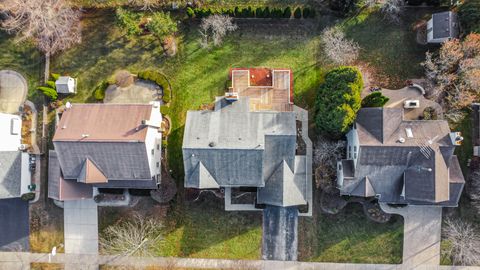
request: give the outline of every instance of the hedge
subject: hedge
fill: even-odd
[[[160,106],[160,111],[162,115],[169,115],[170,111],[170,108],[167,106]]]
[[[458,9],[458,15],[464,34],[468,34],[472,32],[480,33],[480,0],[469,0],[471,1],[466,1],[461,4]]]
[[[338,138],[348,130],[355,119],[357,111],[361,108],[361,99],[360,94],[363,87],[363,82],[361,72],[355,67],[344,66],[334,69],[328,72],[325,77],[325,81],[320,87],[317,94],[315,105],[315,124],[318,130],[324,135],[334,138]]]
[[[156,71],[148,70],[147,71],[143,71],[138,73],[138,78],[155,82],[158,85],[163,89],[163,98],[162,98],[165,103],[169,103],[171,100],[171,90],[168,82],[165,76],[161,73]]]
[[[308,7],[301,8],[297,7],[294,9],[292,7],[280,8],[274,8],[270,9],[269,7],[261,7],[253,8],[249,6],[245,8],[237,7],[231,8],[218,9],[206,8],[194,8],[188,7],[186,10],[186,14],[191,18],[201,18],[206,17],[213,14],[220,14],[227,15],[232,17],[241,18],[292,18],[292,10],[294,10],[293,14],[295,18],[300,19],[303,14],[303,18],[313,18],[315,14],[314,10]]]
[[[105,93],[106,89],[109,85],[110,84],[106,81],[102,81],[102,82],[98,84],[95,88],[94,92],[94,96],[96,100],[103,100],[105,97]]]

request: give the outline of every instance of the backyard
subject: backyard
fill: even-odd
[[[78,79],[78,94],[64,99],[73,102],[96,102],[93,92],[97,85],[114,74],[116,70],[126,69],[134,73],[147,69],[157,69],[166,74],[172,86],[173,96],[169,113],[172,120],[172,130],[168,142],[168,163],[179,188],[178,196],[170,205],[153,208],[164,212],[164,238],[156,252],[160,256],[170,256],[245,259],[259,259],[261,246],[261,215],[257,213],[224,212],[222,200],[211,198],[190,203],[184,201],[181,147],[186,111],[197,109],[204,104],[209,104],[226,89],[229,67],[290,67],[294,74],[295,103],[313,112],[313,103],[316,89],[322,81],[324,73],[331,67],[322,52],[320,34],[324,27],[342,19],[328,16],[318,16],[316,20],[286,21],[239,21],[239,30],[228,37],[219,48],[204,49],[199,46],[198,22],[182,21],[179,26],[177,57],[166,58],[158,40],[150,36],[128,38],[116,27],[112,9],[86,12],[82,20],[83,42],[73,48],[52,58],[51,72],[71,75]],[[300,259],[308,261],[389,263],[400,263],[402,244],[402,222],[398,218],[386,224],[373,224],[366,219],[361,208],[351,204],[339,215],[331,216],[320,214],[318,208],[313,218],[301,218],[300,230],[309,232],[300,242]],[[364,11],[352,19],[342,21],[348,37],[357,41],[362,48],[359,62],[374,71],[376,82],[387,87],[395,88],[408,78],[423,76],[419,64],[424,56],[425,48],[416,45],[411,25],[429,11],[423,10],[410,12],[401,25],[388,25],[377,12]],[[25,74],[30,84],[30,96],[37,96],[35,86],[40,83],[42,58],[32,47],[14,45],[11,38],[0,32],[0,68],[9,68],[19,70]],[[111,223],[117,222],[127,210],[105,208],[100,211],[100,231]],[[145,209],[152,204],[140,204]]]

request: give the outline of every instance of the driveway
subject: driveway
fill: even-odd
[[[394,208],[382,203],[381,207],[385,212],[389,213],[402,215],[404,219],[403,261],[403,265],[405,269],[413,269],[420,266],[438,266],[440,262],[440,247],[441,235],[442,213],[442,207],[426,206],[408,206],[401,208]]]
[[[9,113],[15,113],[19,111],[19,107],[23,104],[26,98],[28,90],[28,85],[26,81],[22,75],[14,71],[8,70],[0,70],[0,112]]]
[[[91,199],[87,200],[64,201],[64,227],[65,249],[65,253],[72,254],[98,254],[98,217],[97,204]]]
[[[5,251],[29,251],[29,203],[18,198],[13,198],[11,199],[0,199],[0,250]]]
[[[297,261],[297,257],[298,237],[297,238],[298,220],[298,207],[280,207],[267,205],[263,212],[263,223],[262,246],[262,258],[265,260]]]

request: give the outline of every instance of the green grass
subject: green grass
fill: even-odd
[[[357,42],[361,46],[361,51],[359,60],[366,63],[376,71],[377,84],[388,88],[395,89],[403,87],[405,80],[423,76],[423,70],[420,64],[425,58],[425,53],[428,47],[417,44],[415,40],[416,33],[412,28],[414,23],[425,15],[429,11],[412,9],[406,12],[400,25],[388,23],[378,11],[368,10],[363,10],[359,15],[348,20],[342,26],[345,30],[347,36]]]
[[[349,204],[341,213],[334,215],[319,214],[318,206],[313,218],[301,218],[299,225],[299,231],[304,233],[300,234],[299,244],[300,256],[300,260],[310,261],[329,262],[372,263],[398,264],[402,262],[403,219],[399,216],[395,216],[386,224],[379,224],[368,220],[359,204]]]
[[[25,43],[20,43],[15,42],[13,36],[7,34],[6,32],[0,31],[0,70],[5,69],[15,70],[24,76],[27,81],[29,86],[29,91],[28,98],[34,100],[39,96],[35,88],[42,82],[43,74],[43,65],[44,61],[42,56],[38,50],[31,44]]]

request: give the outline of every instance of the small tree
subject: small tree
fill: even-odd
[[[333,61],[334,63],[343,65],[352,63],[358,58],[360,47],[356,42],[347,39],[342,31],[338,28],[333,27],[325,30],[322,34],[322,40],[324,52],[325,52],[329,59]]]
[[[132,218],[127,221],[112,225],[106,228],[100,239],[100,246],[105,253],[110,254],[121,254],[129,256],[154,256],[153,250],[162,236],[160,230],[162,227],[161,223],[157,220],[153,218],[148,218],[135,214]]]
[[[203,19],[202,19],[200,27],[200,32],[202,36],[202,41],[201,43],[202,47],[208,47],[210,38],[212,39],[214,46],[218,46],[222,43],[223,39],[228,32],[235,31],[239,27],[233,23],[233,18],[223,15],[212,15],[208,17]]]
[[[378,92],[374,92],[368,95],[363,99],[361,104],[363,108],[364,107],[383,107],[389,100],[389,98],[385,96],[382,95],[382,93],[377,91]]]
[[[471,173],[468,185],[468,189],[467,190],[472,204],[478,213],[480,214],[480,170],[476,170],[472,173]]]
[[[477,228],[466,222],[459,220],[446,219],[443,233],[448,242],[448,248],[447,253],[452,259],[455,265],[480,265],[480,237]]]
[[[156,12],[151,16],[150,20],[146,26],[148,30],[162,40],[166,38],[167,36],[171,35],[177,31],[177,22],[173,21],[168,12]]]
[[[354,121],[357,113],[361,106],[361,99],[360,95],[363,85],[362,75],[358,69],[354,67],[342,66],[328,72],[325,77],[325,82],[321,85],[317,94],[315,106],[316,107],[315,122],[317,129],[323,134],[332,138],[340,136],[347,131],[350,126]]]
[[[381,6],[380,10],[384,15],[387,19],[394,23],[399,23],[400,21],[400,16],[403,11],[403,0],[386,0]]]
[[[302,11],[301,11],[300,7],[297,7],[294,12],[294,18],[297,19],[301,19],[302,15]]]
[[[117,23],[121,28],[125,29],[128,36],[132,36],[141,34],[143,31],[140,27],[139,23],[140,19],[140,15],[137,13],[131,12],[123,8],[120,7],[116,9],[116,15]]]
[[[80,11],[72,8],[67,1],[61,0],[0,0],[0,11],[5,17],[0,23],[1,28],[10,33],[16,33],[18,42],[29,40],[34,41],[39,50],[43,52],[46,56],[45,69],[45,80],[47,80],[49,75],[49,66],[50,56],[60,51],[66,50],[75,44],[80,43],[81,39],[80,16]]]
[[[283,13],[283,17],[286,18],[290,18],[292,14],[291,9],[290,7],[286,7]]]

